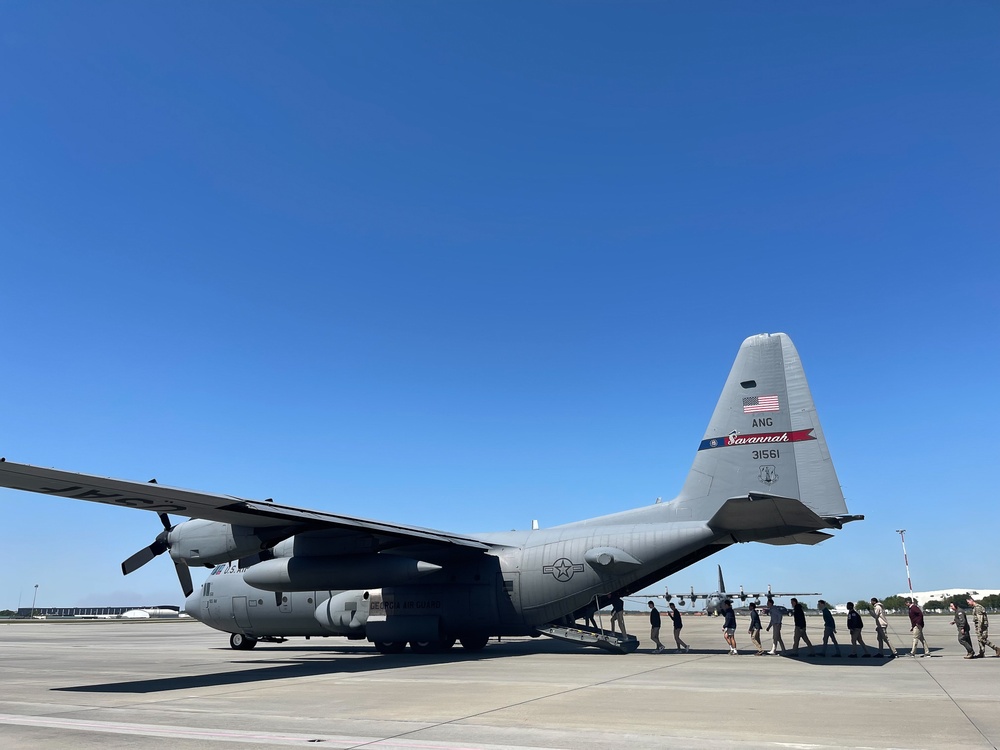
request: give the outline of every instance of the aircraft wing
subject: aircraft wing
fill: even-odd
[[[478,539],[418,527],[377,521],[286,506],[267,501],[248,500],[232,496],[215,494],[170,487],[150,482],[136,482],[63,471],[10,462],[0,458],[0,486],[9,488],[156,512],[173,514],[255,528],[288,528],[287,536],[302,532],[332,530],[340,530],[349,535],[374,537],[379,547],[400,546],[415,544],[469,552],[487,550],[491,545]]]

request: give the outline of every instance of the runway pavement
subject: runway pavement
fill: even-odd
[[[683,636],[693,647],[689,654],[651,654],[646,617],[629,616],[628,627],[641,637],[640,652],[619,656],[541,638],[492,641],[482,653],[469,656],[458,649],[446,656],[377,655],[367,643],[334,639],[295,639],[283,645],[260,644],[254,651],[231,651],[226,636],[192,621],[0,622],[0,745],[4,748],[193,748],[286,746],[423,750],[562,748],[584,750],[708,747],[881,748],[996,748],[1000,741],[1000,658],[965,660],[948,617],[929,617],[926,631],[934,657],[896,660],[728,656],[718,618],[688,617]],[[907,619],[894,616],[890,626],[897,648],[909,647]],[[823,631],[818,617],[809,618],[814,638]],[[742,617],[739,646],[748,643]],[[874,636],[868,617],[865,634]],[[672,645],[667,627],[663,643]]]

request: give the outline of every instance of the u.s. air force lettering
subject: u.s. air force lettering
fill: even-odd
[[[584,571],[584,564],[575,564],[567,558],[560,558],[551,565],[544,565],[542,569],[543,574],[551,574],[557,581],[569,581],[575,573]]]

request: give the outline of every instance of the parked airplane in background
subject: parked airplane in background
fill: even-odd
[[[788,337],[780,333],[751,336],[743,342],[679,496],[672,501],[549,528],[465,535],[139,482],[112,479],[6,462],[0,464],[0,486],[157,512],[165,528],[152,543],[122,564],[126,574],[166,551],[173,560],[186,595],[185,611],[215,627],[241,636],[335,634],[365,619],[363,633],[381,652],[397,652],[406,647],[447,649],[458,639],[466,649],[482,649],[490,636],[537,635],[567,636],[557,628],[569,622],[594,599],[603,607],[613,595],[629,595],[737,542],[816,544],[832,536],[827,532],[864,516],[849,515],[796,349]],[[188,566],[213,567],[244,558],[236,570],[215,570],[195,593]],[[631,651],[637,642],[601,635],[579,641]],[[168,512],[192,518],[172,526]]]
[[[708,615],[721,615],[721,606],[724,600],[746,602],[748,598],[753,600],[756,605],[760,606],[762,597],[788,597],[819,596],[821,592],[773,592],[769,583],[765,593],[746,592],[741,584],[738,592],[726,592],[721,565],[718,565],[718,572],[719,587],[715,592],[707,593],[696,593],[692,585],[690,592],[686,594],[672,595],[667,588],[664,595],[656,595],[665,599],[668,603],[677,597],[679,605],[683,607],[688,599],[693,605],[699,598],[705,600],[705,610]]]

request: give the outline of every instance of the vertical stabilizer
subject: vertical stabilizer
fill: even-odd
[[[743,342],[708,427],[700,444],[691,470],[676,502],[679,508],[689,508],[692,518],[709,520],[729,498],[763,495],[798,500],[819,517],[840,516],[848,512],[797,351],[787,335],[777,333],[751,336]]]

